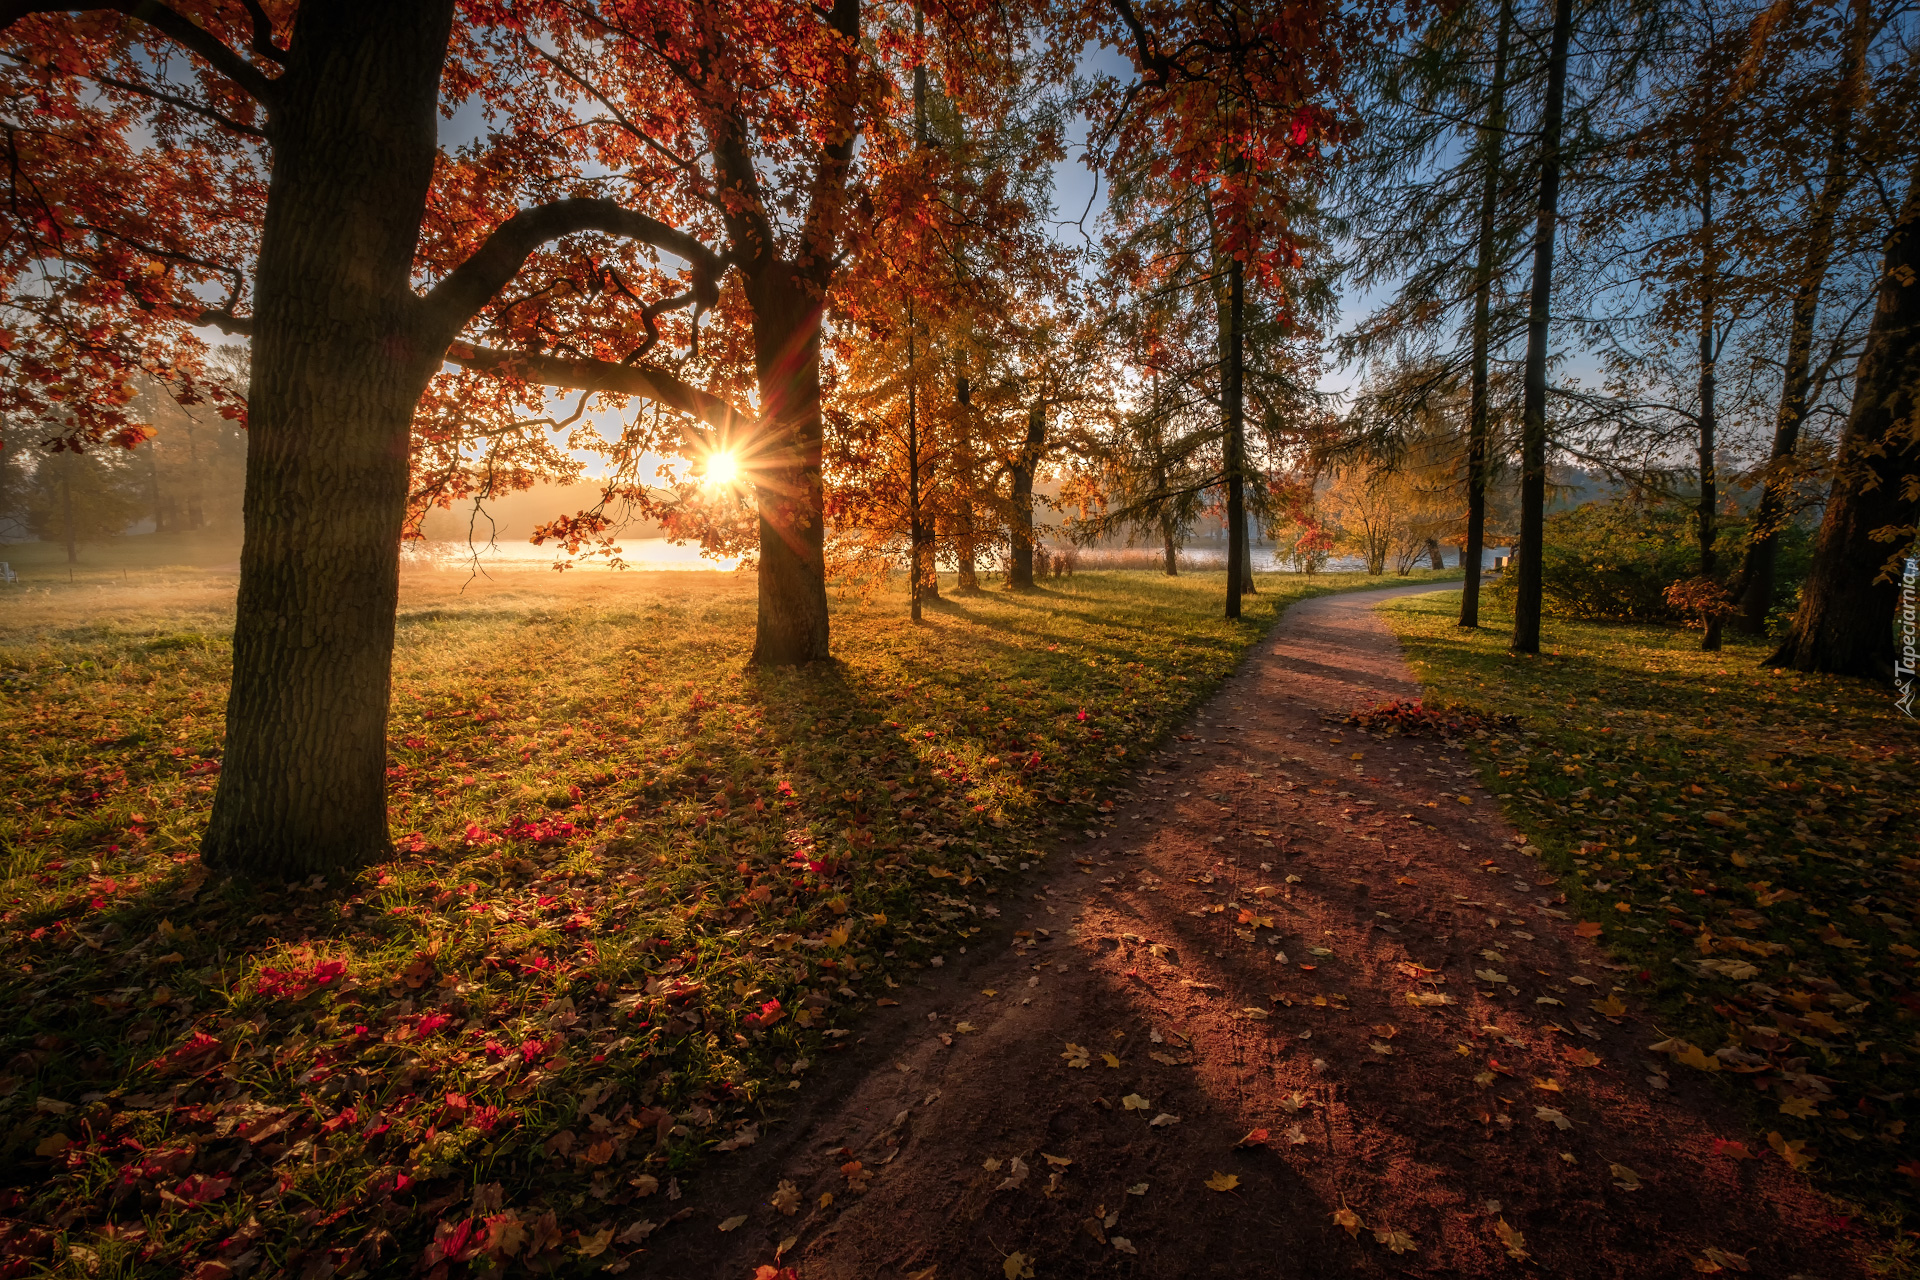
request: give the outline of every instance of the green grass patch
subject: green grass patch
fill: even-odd
[[[1914,766],[1920,728],[1896,709],[1891,692],[1860,682],[1761,668],[1768,645],[1730,638],[1722,653],[1702,653],[1697,633],[1646,626],[1551,621],[1541,656],[1510,654],[1511,619],[1492,615],[1476,633],[1457,628],[1457,592],[1383,605],[1431,699],[1519,719],[1519,727],[1465,738],[1485,782],[1560,879],[1573,918],[1599,926],[1604,946],[1624,965],[1623,984],[1653,1012],[1645,1065],[1655,1074],[1710,1072],[1753,1109],[1759,1155],[1807,1167],[1822,1184],[1892,1222],[1911,1221],[1920,1169],[1907,1125],[1920,1068],[1920,1000],[1914,915],[1920,908],[1920,795]]]
[[[224,1275],[251,1267],[343,1276],[515,1265],[600,1267],[630,1252],[670,1215],[673,1180],[697,1177],[701,1157],[751,1143],[838,1050],[861,1011],[993,928],[1004,894],[1065,835],[1099,824],[1124,773],[1223,678],[1289,600],[1380,583],[1357,575],[1265,578],[1243,621],[1220,620],[1221,574],[1088,573],[1038,592],[941,600],[912,625],[898,593],[838,608],[833,669],[745,670],[754,604],[747,575],[518,573],[471,582],[456,572],[409,577],[400,618],[389,770],[397,857],[343,882],[266,888],[210,879],[194,852],[217,779],[231,639],[204,582],[152,597],[46,596],[40,625],[0,639],[0,830],[7,1027],[0,1033],[0,1215],[25,1223],[4,1247],[68,1275]]]

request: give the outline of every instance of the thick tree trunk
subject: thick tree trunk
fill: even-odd
[[[1512,3],[1501,4],[1496,41],[1494,72],[1490,89],[1487,122],[1482,131],[1483,165],[1471,362],[1471,399],[1466,483],[1468,507],[1460,627],[1477,629],[1486,514],[1486,485],[1490,450],[1489,367],[1491,336],[1491,298],[1496,259],[1495,233],[1502,172],[1507,64],[1511,47]]]
[[[769,436],[756,492],[760,520],[756,636],[751,662],[765,666],[796,665],[829,659],[829,624],[824,574],[823,432],[820,384],[821,309],[791,264],[774,261],[746,283],[752,310],[758,383]]]
[[[1227,484],[1226,516],[1228,527],[1227,591],[1224,616],[1230,619],[1240,617],[1244,575],[1247,571],[1244,502],[1244,421],[1243,362],[1244,284],[1242,263],[1236,258],[1229,261],[1229,295],[1225,309],[1226,331],[1224,336],[1223,395],[1225,415],[1223,450]]]
[[[1539,653],[1542,601],[1542,568],[1547,442],[1546,399],[1552,275],[1561,166],[1560,146],[1572,20],[1572,0],[1555,0],[1541,141],[1542,157],[1524,380],[1519,564],[1512,649],[1522,653]]]
[[[389,853],[385,796],[386,724],[411,415],[440,352],[422,340],[411,276],[415,244],[436,156],[437,89],[449,38],[452,4],[352,3],[301,7],[273,133],[273,165],[257,269],[242,554],[223,768],[202,851],[208,865],[246,874],[289,878],[379,859]]]
[[[1045,446],[1046,408],[1044,400],[1037,400],[1030,409],[1026,436],[1021,449],[1010,465],[1010,558],[1008,584],[1011,589],[1021,590],[1034,588],[1033,491],[1034,476]]]
[[[1854,398],[1810,572],[1791,632],[1767,664],[1886,681],[1893,678],[1896,654],[1892,623],[1899,590],[1897,576],[1885,573],[1890,558],[1911,547],[1920,503],[1911,491],[1920,486],[1920,260],[1920,170],[1913,171],[1897,223],[1884,251],[1876,308],[1855,377]]]
[[[1803,258],[1790,312],[1790,324],[1775,431],[1747,550],[1731,587],[1740,609],[1737,626],[1750,635],[1764,635],[1773,605],[1779,536],[1790,502],[1791,468],[1811,388],[1811,359],[1821,294],[1832,254],[1835,217],[1851,179],[1849,141],[1865,63],[1865,51],[1872,24],[1871,0],[1855,0],[1853,29],[1835,98],[1822,184],[1804,231]]]

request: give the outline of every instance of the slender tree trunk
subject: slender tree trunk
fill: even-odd
[[[957,466],[955,543],[958,592],[972,595],[979,590],[977,571],[977,520],[974,502],[978,464],[973,448],[970,383],[964,372],[955,378],[961,437]]]
[[[1774,597],[1779,536],[1791,497],[1791,467],[1811,388],[1811,363],[1815,328],[1825,276],[1830,265],[1836,214],[1851,180],[1849,138],[1864,71],[1866,47],[1873,22],[1871,0],[1854,0],[1854,24],[1835,99],[1822,184],[1805,228],[1803,258],[1791,306],[1790,324],[1775,431],[1747,550],[1731,587],[1740,608],[1738,626],[1749,635],[1765,635]]]
[[[1542,151],[1536,238],[1529,306],[1528,337],[1524,381],[1519,567],[1512,648],[1519,653],[1538,653],[1541,642],[1542,572],[1547,439],[1546,402],[1552,275],[1561,167],[1560,149],[1572,18],[1572,0],[1555,0],[1541,141]]]
[[[148,439],[146,446],[146,463],[149,501],[153,516],[155,527],[154,532],[158,534],[166,532],[166,509],[161,496],[156,455],[158,447],[157,439]]]
[[[1487,122],[1482,129],[1483,166],[1471,362],[1471,398],[1467,468],[1467,517],[1466,546],[1463,556],[1464,578],[1459,626],[1477,629],[1485,528],[1487,474],[1490,453],[1489,366],[1491,339],[1491,296],[1496,263],[1495,236],[1504,149],[1506,80],[1511,37],[1512,9],[1510,2],[1501,5],[1497,30],[1494,72],[1489,95]]]
[[[920,458],[917,416],[917,387],[915,383],[916,352],[913,307],[909,298],[907,314],[908,396],[907,450],[908,456],[910,617],[915,622],[921,621],[924,575]],[[920,73],[916,73],[916,97],[919,93]]]
[[[1896,654],[1892,624],[1899,588],[1888,561],[1912,547],[1920,486],[1920,298],[1920,166],[1912,172],[1898,220],[1884,251],[1876,308],[1856,373],[1854,397],[1807,583],[1791,631],[1767,664],[1886,681],[1894,675]]]
[[[1227,485],[1228,560],[1227,593],[1224,614],[1229,619],[1240,617],[1244,575],[1247,569],[1244,506],[1244,420],[1243,365],[1244,284],[1242,263],[1236,257],[1229,262],[1229,295],[1226,309],[1227,333],[1224,338],[1223,394],[1225,412],[1224,457]]]
[[[441,352],[422,336],[412,278],[415,245],[436,157],[438,83],[450,36],[452,1],[400,5],[344,2],[299,8],[272,136],[273,164],[256,275],[243,542],[223,768],[202,850],[206,864],[240,873],[289,878],[366,862],[389,854],[385,794],[386,734],[401,532],[413,411]]]
[[[1715,399],[1717,382],[1717,252],[1713,239],[1715,231],[1710,160],[1703,160],[1700,184],[1703,281],[1698,339],[1699,355],[1698,391],[1699,401],[1697,468],[1699,492],[1697,522],[1701,577],[1712,579],[1717,567],[1717,490],[1715,464],[1717,424]],[[1722,619],[1716,614],[1706,618],[1702,650],[1715,652],[1721,648]]]
[[[71,491],[72,456],[62,456],[61,485],[64,527],[64,537],[67,563],[71,566],[77,563],[77,531]]]
[[[821,308],[793,264],[774,261],[746,281],[752,311],[757,379],[771,440],[756,488],[759,521],[758,606],[752,664],[762,666],[798,665],[829,660],[829,623],[824,573],[823,433],[820,381]]]
[[[938,595],[937,577],[933,565],[933,539],[924,517],[917,407],[916,333],[913,301],[910,294],[907,307],[908,341],[908,400],[909,434],[911,618],[916,622],[922,620],[922,602],[925,597]],[[927,142],[926,115],[927,76],[924,62],[914,67],[913,80],[916,148],[924,148]],[[924,34],[924,9],[916,0],[914,11],[916,37]]]
[[[1178,552],[1173,521],[1162,519],[1163,559],[1165,576],[1178,577]]]
[[[1009,587],[1017,590],[1034,588],[1034,528],[1032,495],[1035,472],[1045,447],[1046,407],[1044,400],[1037,400],[1030,409],[1026,436],[1021,449],[1009,467],[1011,481],[1010,504],[1010,544]]]
[[[194,424],[189,413],[186,429],[188,445],[188,469],[186,511],[186,529],[195,532],[205,526],[204,509],[200,487],[200,473]]]

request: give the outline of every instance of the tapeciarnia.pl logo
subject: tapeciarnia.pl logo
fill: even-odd
[[[1909,556],[1905,561],[1898,618],[1901,635],[1901,651],[1895,667],[1895,678],[1898,708],[1910,718],[1916,718],[1916,667],[1920,652],[1916,647],[1916,586],[1920,581],[1920,560]]]

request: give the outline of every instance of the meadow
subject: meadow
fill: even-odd
[[[1147,750],[1218,684],[1290,599],[1381,583],[1357,574],[1263,578],[1243,620],[1220,620],[1221,576],[1085,573],[1034,592],[941,599],[916,627],[899,591],[837,603],[836,664],[820,670],[749,670],[753,585],[749,574],[414,570],[403,581],[390,738],[392,860],[341,881],[268,886],[209,877],[194,851],[219,772],[233,577],[217,567],[148,564],[121,577],[29,576],[0,610],[4,999],[18,1014],[0,1034],[0,1158],[8,1253],[69,1274],[226,1277],[261,1264],[336,1275],[601,1257],[638,1245],[707,1153],[749,1145],[887,991],[995,929],[1001,900],[1062,836],[1108,823],[1115,791]],[[649,1212],[614,1239],[612,1221]]]

